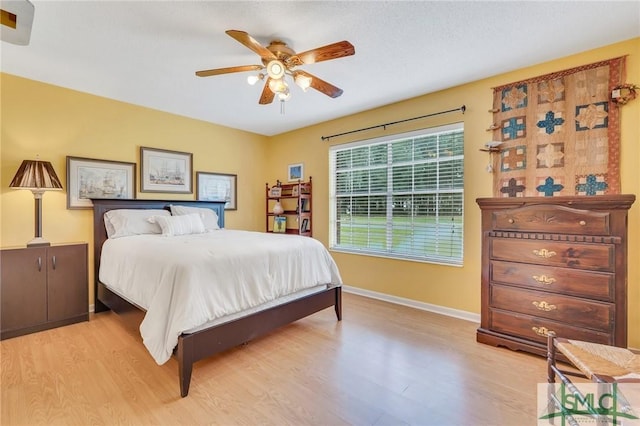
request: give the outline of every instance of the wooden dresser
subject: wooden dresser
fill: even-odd
[[[481,198],[476,200],[482,211],[481,325],[477,332],[477,342],[545,355],[548,331],[554,331],[560,337],[625,347],[627,343],[627,212],[635,199],[635,195],[609,195],[605,196],[579,197]]]

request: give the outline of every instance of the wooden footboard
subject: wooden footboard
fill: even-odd
[[[342,319],[341,304],[341,286],[333,286],[314,294],[246,316],[224,324],[190,334],[184,334],[179,337],[176,356],[179,364],[180,393],[182,397],[187,396],[189,389],[193,363],[266,334],[284,325],[288,324],[331,306],[334,306],[338,321]]]
[[[179,336],[178,343],[175,353],[178,363],[179,373],[180,393],[183,398],[188,395],[193,367],[195,362],[247,342],[264,335],[284,325],[289,324],[324,309],[333,306],[338,320],[342,319],[341,286],[328,286],[325,290],[225,323],[192,333]],[[99,282],[98,289],[98,298],[103,305],[122,316],[131,328],[138,328],[143,316],[142,311],[106,288],[103,284]]]

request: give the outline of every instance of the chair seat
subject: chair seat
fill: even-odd
[[[640,381],[640,355],[628,349],[605,345],[581,341],[560,338],[556,338],[556,348],[589,379],[599,381]]]

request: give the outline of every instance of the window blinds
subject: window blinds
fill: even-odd
[[[330,249],[358,253],[458,265],[462,264],[463,246],[463,143],[464,135],[462,123],[385,138],[335,146],[330,149]]]

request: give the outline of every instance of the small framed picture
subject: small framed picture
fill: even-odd
[[[278,233],[285,233],[286,231],[286,216],[274,216],[273,231],[273,232]]]
[[[269,196],[273,198],[276,198],[281,197],[282,193],[282,188],[278,186],[274,187],[272,187],[269,191]]]
[[[294,185],[292,188],[291,195],[295,197],[297,197],[299,194],[299,185]]]
[[[309,230],[309,220],[308,218],[304,218],[302,221],[301,228],[301,232],[308,232]]]
[[[67,209],[89,209],[93,207],[91,198],[120,199],[135,199],[136,164],[134,163],[75,157],[67,156]]]
[[[303,164],[301,163],[297,163],[299,164],[292,164],[288,165],[288,181],[292,182],[293,181],[303,180],[304,178]]]
[[[198,171],[196,174],[196,199],[206,201],[226,201],[224,210],[237,210],[237,175],[233,174],[202,172]]]
[[[145,147],[140,147],[140,154],[141,167],[140,192],[186,193],[193,193],[192,177],[193,173],[192,159],[193,155],[190,153],[165,150]]]

